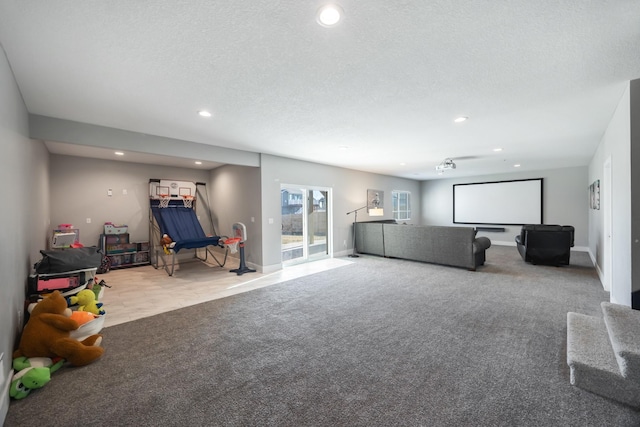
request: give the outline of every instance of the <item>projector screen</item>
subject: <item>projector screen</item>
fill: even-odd
[[[461,184],[453,184],[453,222],[463,224],[513,225],[532,224],[543,224],[543,178],[533,179]]]

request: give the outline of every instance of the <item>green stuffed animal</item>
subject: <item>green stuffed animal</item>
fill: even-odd
[[[91,289],[94,292],[96,300],[100,300],[101,295],[104,287],[108,288],[112,288],[104,281],[106,280],[98,280],[98,277],[95,277],[93,283],[90,283],[87,287],[87,289]]]
[[[102,309],[103,303],[97,302],[95,293],[91,290],[85,289],[77,293],[76,295],[69,298],[69,304],[74,305],[79,304],[78,310],[90,312],[97,315],[104,315],[106,310]]]
[[[38,389],[43,387],[50,382],[51,374],[59,369],[64,363],[64,359],[58,358],[54,361],[53,359],[46,357],[34,357],[30,358],[24,357],[18,357],[13,360],[13,369],[17,372],[13,375],[10,387],[10,397],[19,400],[28,396],[33,389]]]

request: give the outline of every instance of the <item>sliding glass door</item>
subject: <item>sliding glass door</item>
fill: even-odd
[[[286,264],[303,262],[330,257],[330,220],[329,209],[330,189],[310,188],[288,185],[281,185],[281,201],[282,223],[281,243],[282,261]]]

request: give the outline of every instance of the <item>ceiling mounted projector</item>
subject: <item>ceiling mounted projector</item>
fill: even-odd
[[[440,164],[435,167],[435,169],[441,173],[445,170],[449,170],[454,169],[456,168],[456,164],[454,162],[451,158],[447,158],[440,163]]]

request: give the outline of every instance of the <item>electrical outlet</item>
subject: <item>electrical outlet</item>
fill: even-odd
[[[274,224],[274,220],[273,218],[269,218],[268,221],[269,224]]]
[[[122,189],[122,193],[123,195],[127,195],[128,194],[127,189]]]
[[[91,218],[86,218],[86,223],[89,224],[91,223]]]
[[[113,194],[113,193],[112,189],[108,189],[107,194],[110,198]]]

